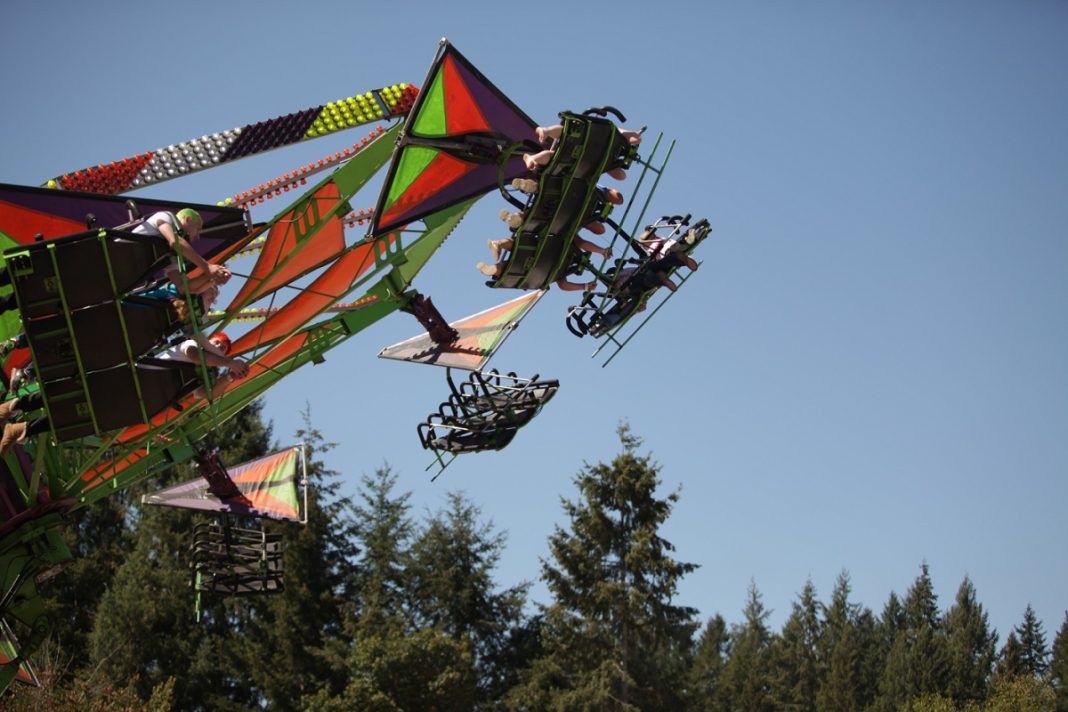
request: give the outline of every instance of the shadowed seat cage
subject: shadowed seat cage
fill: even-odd
[[[605,273],[610,286],[605,292],[587,292],[579,305],[570,309],[566,321],[567,328],[578,337],[589,335],[599,337],[622,326],[649,298],[663,283],[662,279],[670,279],[683,264],[680,257],[689,254],[710,231],[709,222],[703,218],[686,231],[691,216],[663,216],[648,227],[640,238],[631,242],[640,257],[617,260],[615,266]],[[654,240],[672,243],[671,247],[663,250],[651,249],[649,243]],[[668,234],[660,234],[665,229]]]
[[[555,394],[559,387],[557,380],[539,380],[537,375],[529,379],[521,378],[512,373],[502,374],[493,369],[487,373],[474,372],[458,386],[451,377],[451,368],[447,376],[451,392],[449,398],[417,428],[423,448],[439,452],[460,453],[499,450],[511,442],[519,428],[527,424]]]
[[[197,593],[211,593],[226,596],[236,596],[283,591],[283,563],[281,534],[270,534],[262,530],[233,527],[225,520],[199,524],[194,528],[192,548],[192,585]]]

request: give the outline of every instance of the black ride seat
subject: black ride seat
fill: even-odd
[[[61,313],[62,309],[72,310],[118,299],[165,266],[172,254],[166,241],[160,237],[110,230],[96,230],[10,249],[4,255],[11,280],[17,294],[21,314],[25,320]]]
[[[193,583],[196,590],[200,592],[228,595],[244,595],[267,592],[277,592],[283,590],[284,561],[281,534],[270,534],[263,531],[212,524],[198,524],[194,529],[192,550],[193,556]]]
[[[607,119],[592,115],[563,112],[560,116],[564,127],[549,164],[539,175],[539,188],[527,203],[522,224],[513,231],[513,248],[501,275],[486,284],[498,288],[543,289],[559,279],[571,265],[573,258],[572,242],[577,231],[584,225],[601,216],[605,206],[597,185],[600,175],[609,169],[628,167],[636,156],[636,149],[622,136],[614,123]]]
[[[52,428],[58,440],[65,441],[147,422],[156,414],[171,406],[194,389],[200,382],[198,365],[170,360],[144,359],[131,368],[129,363],[86,373],[84,381],[78,376],[51,380],[42,380],[42,387]]]
[[[36,319],[24,320],[23,326],[29,340],[37,372],[44,381],[77,375],[80,361],[82,371],[94,371],[129,362],[142,356],[180,328],[181,324],[167,300],[128,297],[119,302],[108,302],[70,311],[70,323],[61,315],[52,315]]]
[[[616,266],[607,273],[611,286],[606,294],[587,293],[579,306],[570,309],[566,321],[567,328],[578,337],[589,335],[599,338],[628,320],[662,284],[656,276],[655,270],[662,267],[669,278],[679,269],[680,261],[667,259],[654,260],[646,253],[641,259],[617,260]],[[681,232],[688,223],[690,215],[663,217],[648,229],[671,228],[670,238],[680,237],[680,241],[675,247],[678,254],[689,255],[711,230],[707,219],[698,220],[681,239]]]
[[[518,430],[529,422],[552,397],[560,385],[556,380],[521,379],[513,373],[501,374],[494,370],[485,375],[475,371],[458,388],[450,376],[448,380],[451,391],[449,398],[417,428],[424,448],[441,452],[462,453],[501,449],[511,442]]]

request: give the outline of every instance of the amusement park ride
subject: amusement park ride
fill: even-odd
[[[49,622],[36,587],[72,556],[60,533],[66,515],[180,462],[195,461],[201,478],[142,498],[144,503],[204,510],[217,519],[196,529],[193,548],[194,590],[200,593],[232,595],[281,589],[281,542],[258,530],[231,526],[227,517],[303,520],[303,450],[295,447],[244,465],[227,467],[200,443],[207,434],[283,378],[396,310],[414,315],[426,333],[383,350],[379,356],[447,367],[448,399],[418,427],[419,439],[443,467],[459,454],[504,448],[557,392],[558,382],[485,369],[494,352],[551,285],[569,275],[588,275],[577,305],[568,310],[566,329],[621,349],[658,307],[636,326],[630,322],[657,295],[670,297],[698,266],[689,254],[709,232],[708,222],[680,214],[642,222],[675,143],[618,128],[624,117],[613,107],[561,113],[559,129],[545,132],[444,39],[420,91],[405,83],[60,176],[39,187],[0,185],[0,293],[3,366],[5,450],[0,461],[0,691],[13,680],[36,681],[27,659],[49,633]],[[494,191],[515,210],[512,234],[487,286],[525,290],[520,296],[450,324],[413,285],[415,277],[480,198]],[[380,121],[393,123],[346,149],[214,206],[118,195],[293,143]],[[203,219],[199,239],[190,243],[210,265],[225,265],[238,254],[259,253],[255,264],[226,307],[212,312],[190,286],[197,273],[165,239],[134,231],[149,216],[192,208]],[[200,340],[251,321],[256,325],[234,338],[229,352],[249,366],[244,378],[219,376],[202,349],[193,362],[158,357],[180,339]],[[373,212],[352,211],[352,199],[387,162],[387,175]],[[624,256],[598,258],[581,248],[580,228],[604,233]],[[604,173],[621,178],[629,170],[631,202],[615,206],[599,183]],[[298,197],[266,223],[253,223],[250,208],[288,193]],[[159,297],[166,267],[178,263],[178,303]],[[366,235],[347,240],[345,231],[367,223]],[[295,297],[278,291],[299,282]]]

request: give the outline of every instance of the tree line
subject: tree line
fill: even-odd
[[[295,435],[310,446],[308,525],[268,524],[284,537],[285,589],[275,595],[205,601],[200,622],[194,622],[189,557],[193,523],[204,517],[187,511],[139,507],[132,494],[119,494],[75,514],[67,535],[77,559],[45,585],[54,632],[33,660],[43,686],[10,688],[0,706],[12,710],[511,710],[634,710],[870,712],[1068,712],[1068,613],[1051,642],[1031,606],[1001,644],[970,580],[964,578],[949,609],[940,609],[926,564],[903,597],[892,592],[879,614],[851,599],[849,576],[842,572],[826,602],[807,581],[780,631],[771,630],[759,590],[751,583],[740,621],[730,624],[718,613],[703,621],[698,610],[675,603],[678,583],[697,566],[680,560],[660,531],[680,495],[659,493],[659,466],[641,451],[641,440],[621,425],[620,450],[610,461],[583,466],[573,479],[577,492],[563,503],[566,525],[555,528],[538,574],[549,590],[549,602],[530,602],[528,584],[504,588],[493,577],[506,540],[463,493],[450,493],[443,508],[418,520],[388,466],[362,477],[354,497],[342,495],[340,475],[322,464],[329,445],[310,424]],[[272,436],[257,404],[226,423],[214,434],[227,462],[241,462],[269,452]],[[196,476],[179,466],[153,484],[162,486]]]

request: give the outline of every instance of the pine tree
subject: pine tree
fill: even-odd
[[[890,651],[880,682],[880,693],[877,704],[879,710],[895,710],[913,698],[926,693],[942,693],[946,689],[949,673],[947,644],[927,564],[922,564],[920,575],[909,590],[904,607],[904,628],[898,631]]]
[[[1024,661],[1024,650],[1015,630],[1010,632],[1003,647],[999,653],[995,668],[995,678],[1002,679],[1024,676],[1028,674]]]
[[[723,675],[723,682],[730,709],[740,712],[769,712],[775,708],[770,689],[770,669],[769,650],[772,640],[772,636],[767,626],[767,619],[770,614],[764,607],[761,596],[755,584],[750,584],[746,606],[743,611],[745,623],[731,626],[731,654]]]
[[[101,598],[89,640],[91,665],[100,665],[110,680],[121,683],[136,676],[139,694],[146,700],[153,691],[173,677],[175,705],[181,709],[240,709],[255,701],[256,695],[247,683],[247,672],[235,667],[234,634],[224,601],[207,600],[202,624],[194,621],[188,554],[195,515],[188,511],[149,507],[131,520],[136,524],[134,549],[116,573],[110,587]],[[214,436],[223,447],[223,461],[233,463],[264,454],[269,440],[269,427],[262,424],[258,403],[222,424]],[[161,477],[161,484],[197,477],[192,467],[182,466]]]
[[[470,710],[475,708],[475,683],[472,653],[467,641],[458,641],[433,628],[404,634],[390,629],[397,622],[379,618],[376,629],[358,631],[353,645],[344,661],[350,673],[344,688],[335,695],[324,689],[305,699],[302,709],[327,712],[425,710]]]
[[[476,704],[476,672],[471,640],[450,636],[444,623],[419,630],[415,616],[413,588],[412,543],[417,531],[408,513],[410,493],[394,494],[397,478],[387,466],[361,479],[353,531],[359,551],[352,598],[343,618],[343,635],[336,640],[324,657],[333,671],[346,677],[342,689],[323,690],[304,702],[307,709],[326,710],[375,709],[387,710],[473,709]]]
[[[696,610],[673,604],[679,579],[696,567],[671,558],[674,547],[658,533],[679,495],[672,493],[665,500],[655,497],[659,469],[648,457],[636,454],[641,442],[624,425],[618,429],[623,451],[608,464],[586,465],[575,479],[581,499],[563,502],[571,529],[558,528],[550,538],[551,561],[543,561],[542,575],[554,599],[545,612],[543,641],[546,653],[527,672],[524,683],[513,689],[508,701],[517,709],[678,709],[682,706],[683,684]]]
[[[888,655],[899,633],[905,629],[905,613],[901,602],[896,593],[892,591],[889,596],[880,617],[878,629],[880,641],[880,646],[885,657]]]
[[[688,675],[688,708],[696,712],[730,712],[723,693],[722,684],[723,672],[730,654],[730,638],[725,620],[717,613],[707,623],[698,641],[692,665]]]
[[[1068,712],[1068,612],[1066,612],[1064,620],[1054,640],[1050,668],[1050,682],[1055,694],[1057,712]]]
[[[824,609],[823,632],[819,647],[819,656],[826,671],[817,695],[817,709],[821,712],[860,712],[874,699],[878,670],[881,670],[883,656],[879,652],[878,635],[871,611],[849,602],[851,589],[848,574],[842,571],[836,582],[829,606]]]
[[[794,602],[791,614],[784,625],[781,635],[775,638],[770,650],[771,668],[771,694],[777,708],[809,712],[815,712],[817,694],[824,672],[824,666],[819,654],[823,632],[819,614],[820,605],[817,599],[814,585],[809,579],[803,588],[798,600]]]
[[[237,662],[264,703],[277,710],[298,710],[305,708],[310,695],[320,690],[337,693],[344,689],[349,673],[341,666],[329,666],[326,661],[331,651],[349,644],[342,627],[347,602],[354,594],[356,549],[351,499],[340,495],[339,474],[325,465],[321,457],[333,448],[312,425],[310,411],[303,412],[304,426],[295,433],[295,441],[305,443],[307,476],[309,483],[307,521],[304,525],[278,523],[268,529],[283,534],[285,588],[280,594],[245,599],[238,612],[242,635],[237,641],[235,653]]]
[[[948,636],[949,678],[947,692],[956,702],[963,704],[971,701],[980,702],[987,698],[987,687],[995,658],[996,634],[989,630],[987,614],[977,600],[973,584],[966,576],[958,590],[955,603],[946,616],[946,627]]]
[[[493,701],[501,699],[508,688],[516,682],[512,665],[522,661],[513,660],[511,646],[522,627],[522,610],[528,585],[524,584],[500,591],[495,590],[493,573],[505,545],[505,534],[493,532],[492,525],[479,523],[480,509],[459,493],[449,493],[449,509],[431,517],[412,545],[410,571],[412,604],[418,627],[434,627],[458,641],[467,641],[474,655],[479,693],[479,706],[486,707]]]
[[[373,476],[363,475],[355,509],[356,519],[354,529],[357,543],[361,550],[358,562],[355,592],[359,609],[360,627],[365,630],[384,628],[407,630],[411,628],[407,605],[409,582],[408,578],[409,550],[414,530],[414,524],[409,515],[410,492],[393,495],[398,477],[386,466],[376,470]]]
[[[73,560],[54,577],[49,579],[39,587],[52,623],[49,665],[59,666],[53,670],[67,677],[74,675],[89,659],[89,637],[100,600],[133,545],[133,539],[127,524],[129,513],[128,498],[126,492],[119,492],[72,514],[63,534],[71,549]],[[36,668],[44,670],[35,657]]]
[[[1042,624],[1037,617],[1029,603],[1025,610],[1023,623],[1014,629],[1022,647],[1022,657],[1025,673],[1040,679],[1044,677],[1049,671],[1049,653]]]

